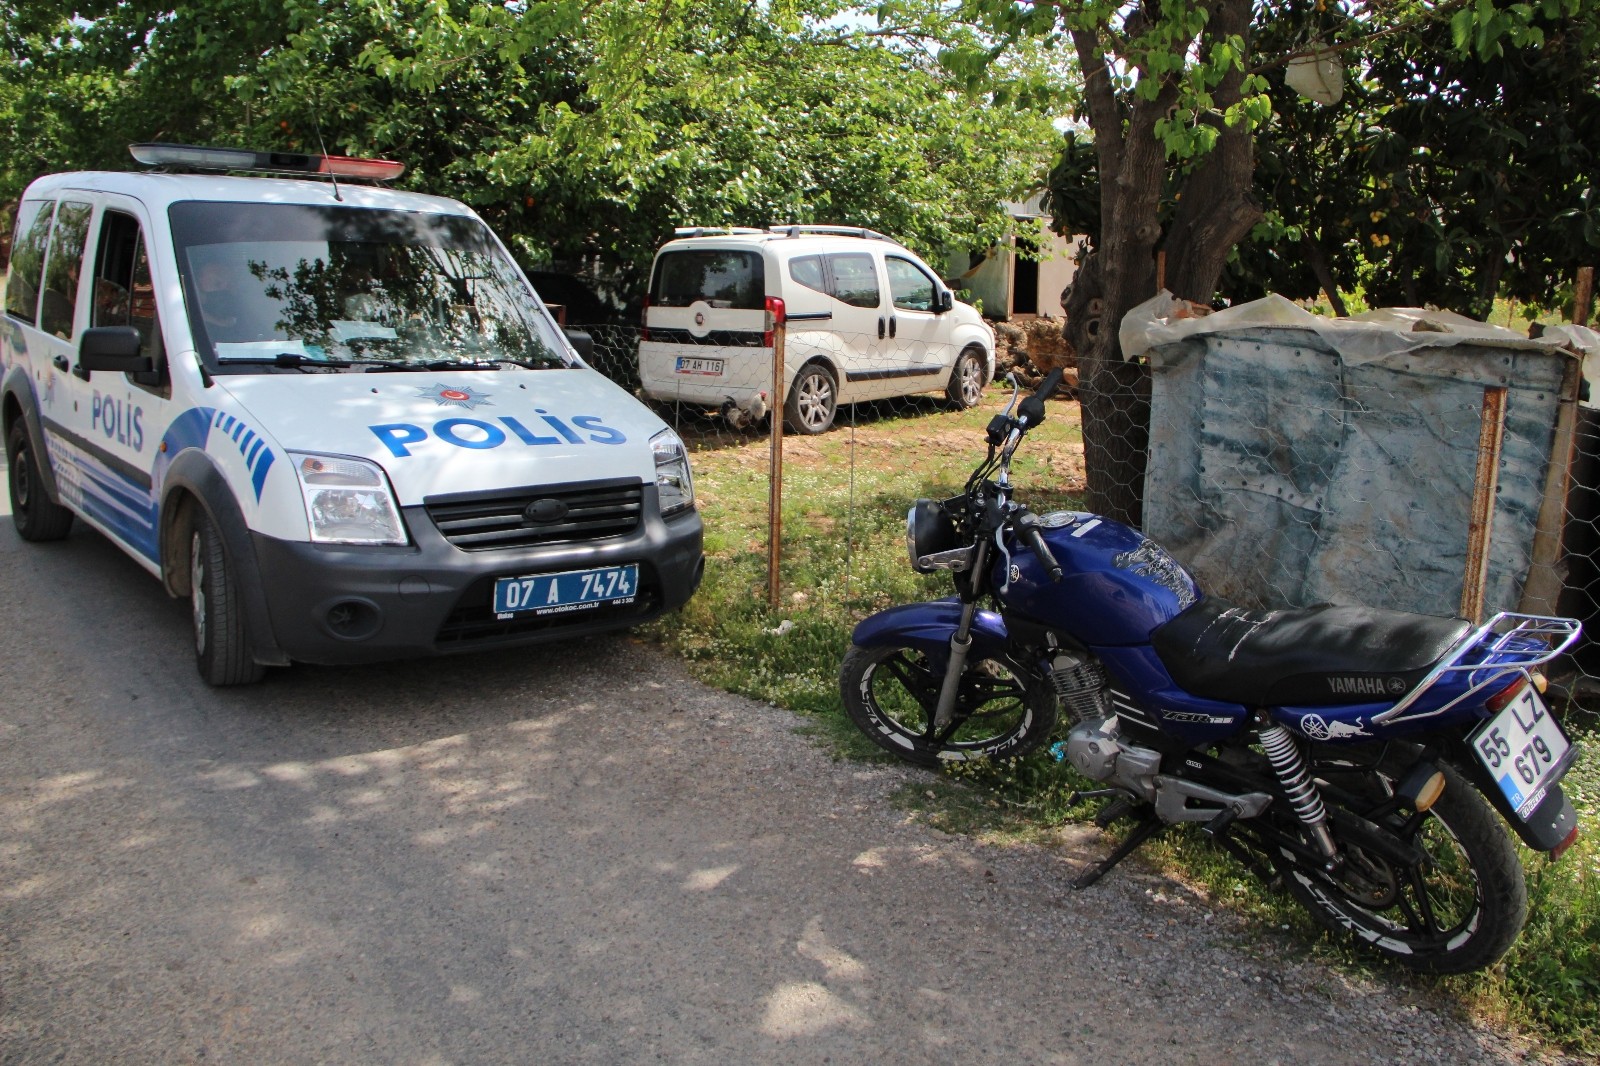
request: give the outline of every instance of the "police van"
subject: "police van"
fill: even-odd
[[[339,664],[528,644],[629,627],[684,604],[703,576],[702,529],[684,444],[655,414],[582,361],[583,336],[566,337],[498,239],[470,209],[455,201],[383,188],[404,166],[386,161],[169,145],[133,145],[133,156],[152,173],[61,173],[31,183],[18,208],[0,330],[0,390],[13,522],[25,541],[58,541],[78,521],[106,535],[192,607],[195,655],[210,685],[244,684],[293,661]]]

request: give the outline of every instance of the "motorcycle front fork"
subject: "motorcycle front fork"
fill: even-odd
[[[988,541],[981,541],[975,552],[971,571],[972,595],[962,597],[962,611],[957,628],[950,638],[950,655],[933,717],[932,726],[935,735],[942,735],[949,727],[954,715],[961,679],[972,646],[971,627],[976,614],[978,598],[977,591],[983,578],[989,555]]]

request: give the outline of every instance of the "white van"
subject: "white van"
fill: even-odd
[[[273,664],[357,662],[535,643],[631,626],[685,603],[703,576],[702,529],[684,444],[645,406],[582,361],[497,238],[464,204],[350,181],[394,178],[404,167],[386,162],[164,145],[134,145],[135,158],[168,173],[63,173],[34,181],[20,203],[0,325],[0,392],[14,525],[26,541],[60,540],[77,520],[105,534],[191,606],[199,672],[213,685],[252,682]],[[227,176],[193,171],[287,171],[302,177]]]
[[[683,229],[657,252],[652,270],[638,359],[643,394],[654,399],[717,409],[737,423],[766,414],[773,388],[773,346],[776,326],[786,324],[783,414],[787,428],[806,435],[824,432],[831,425],[838,405],[942,389],[957,407],[973,407],[994,375],[995,333],[974,308],[958,301],[921,259],[895,241],[871,230],[831,226],[785,226],[768,229]]]

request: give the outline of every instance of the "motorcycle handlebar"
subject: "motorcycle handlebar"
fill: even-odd
[[[1018,416],[1023,425],[1030,427],[1036,426],[1045,420],[1045,400],[1056,391],[1064,375],[1064,369],[1059,367],[1049,372],[1034,393],[1022,402],[1018,409]]]
[[[1064,572],[1045,541],[1038,527],[1036,515],[1028,514],[1020,515],[1013,525],[1020,539],[1036,556],[1049,574],[1052,581],[1057,582],[1062,580]]]

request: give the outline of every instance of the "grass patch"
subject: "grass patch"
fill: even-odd
[[[886,606],[950,595],[948,577],[916,575],[906,562],[902,524],[913,498],[955,496],[982,453],[983,429],[1009,393],[995,386],[975,410],[955,414],[931,397],[896,402],[896,407],[843,409],[836,429],[819,437],[785,438],[781,600],[776,610],[767,604],[767,510],[770,455],[766,436],[733,434],[710,423],[680,422],[691,449],[706,530],[707,574],[703,588],[681,612],[652,624],[646,634],[677,651],[697,677],[718,687],[806,713],[847,757],[889,759],[857,732],[844,714],[836,676],[855,622]],[[1583,731],[1584,751],[1566,783],[1587,833],[1559,864],[1523,850],[1531,903],[1529,926],[1504,962],[1489,973],[1441,979],[1417,978],[1328,939],[1287,894],[1273,894],[1191,828],[1168,830],[1141,853],[1218,903],[1297,939],[1307,951],[1338,966],[1444,994],[1477,1017],[1581,1054],[1600,1052],[1600,733]],[[1066,796],[1086,783],[1043,754],[1002,764],[979,764],[908,787],[897,800],[944,830],[1043,842],[1055,827],[1093,814],[1067,808]],[[1076,404],[1052,401],[1046,423],[1030,434],[1012,469],[1020,497],[1036,511],[1079,506],[1083,489],[1082,445]]]

